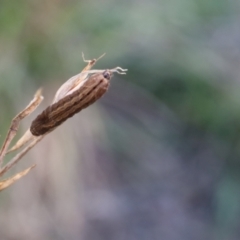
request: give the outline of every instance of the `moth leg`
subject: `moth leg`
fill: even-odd
[[[86,67],[83,69],[81,73],[89,70],[94,66],[96,62],[102,58],[105,54],[105,53],[101,55],[101,56],[96,59],[88,60],[85,59],[84,54],[82,51],[82,57],[84,62],[88,63]]]

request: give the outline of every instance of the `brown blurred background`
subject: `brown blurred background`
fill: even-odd
[[[50,103],[58,87],[70,77],[80,72],[84,65],[80,52],[85,52],[86,59],[96,58],[106,51],[106,56],[97,63],[96,69],[104,69],[119,66],[130,69],[126,76],[114,74],[109,92],[96,103],[69,120],[49,135],[38,145],[13,169],[12,174],[36,162],[38,166],[27,176],[10,188],[0,193],[0,240],[200,240],[220,239],[233,240],[240,239],[240,50],[240,2],[236,0],[153,0],[145,1],[83,0],[42,0],[0,0],[0,140],[1,144],[13,116],[27,105],[38,88],[43,87],[44,101],[39,109],[30,117],[22,122],[19,137],[28,127],[34,116]]]

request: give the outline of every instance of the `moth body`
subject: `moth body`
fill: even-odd
[[[112,75],[111,71],[105,69],[105,71],[91,75],[84,83],[80,88],[67,95],[59,100],[48,107],[40,114],[36,118],[32,123],[30,129],[31,133],[35,136],[43,135],[50,132],[69,118],[82,110],[92,104],[105,94],[108,89],[109,85],[109,81]]]

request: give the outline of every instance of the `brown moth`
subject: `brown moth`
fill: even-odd
[[[120,74],[125,74],[126,69],[118,67],[110,70],[90,70],[84,71],[80,74],[79,74],[82,78],[78,85],[71,89],[66,92],[64,97],[59,99],[58,96],[61,95],[58,91],[54,99],[53,104],[48,107],[39,115],[36,118],[32,123],[30,129],[32,135],[36,136],[40,136],[49,133],[66,120],[85,108],[92,104],[105,94],[108,89],[110,80],[114,71]],[[68,80],[72,81],[76,76]]]
[[[32,123],[30,129],[31,133],[35,136],[39,136],[51,131],[62,123],[67,119],[93,103],[101,97],[107,90],[109,86],[109,81],[111,77],[111,72],[107,71],[101,73],[97,73],[91,76],[86,83],[82,85],[82,87],[74,91],[48,107],[39,115],[37,117]]]
[[[25,133],[14,145],[10,150],[9,146],[17,132],[20,121],[34,111],[44,98],[41,94],[41,90],[37,91],[33,99],[26,108],[25,108],[18,114],[13,119],[2,147],[0,149],[0,177],[20,161],[25,154],[39,142],[44,138],[44,136],[52,131],[62,123],[75,114],[92,104],[105,94],[108,89],[110,80],[114,72],[121,74],[126,74],[127,69],[123,69],[119,67],[108,70],[90,70],[103,55],[100,58],[91,60],[85,60],[83,55],[83,60],[88,63],[87,65],[80,73],[66,81],[58,90],[54,96],[53,103],[49,106],[40,114],[36,118],[32,123],[30,128]],[[35,165],[32,166],[8,179],[0,181],[0,191],[9,186],[28,173]],[[2,166],[3,161],[6,154],[19,149],[24,146],[26,145],[24,149],[17,154],[6,164]]]
[[[36,140],[36,141],[40,141],[44,136],[53,130],[67,119],[96,101],[106,92],[109,86],[109,81],[111,78],[113,73],[116,72],[119,74],[126,74],[127,69],[123,69],[119,67],[113,69],[107,70],[91,70],[98,60],[104,56],[104,54],[97,59],[87,60],[84,59],[84,55],[82,54],[84,62],[87,62],[87,66],[78,74],[72,77],[60,86],[55,95],[52,104],[45,109],[42,113],[38,115],[36,119],[32,122],[30,127],[25,133],[17,142],[8,152],[14,151],[20,148],[28,142]]]

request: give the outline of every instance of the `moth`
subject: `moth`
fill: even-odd
[[[127,69],[122,69],[120,66],[109,70],[108,69],[100,70],[90,70],[94,65],[103,55],[97,59],[89,60],[85,60],[83,54],[83,60],[89,64],[78,74],[68,80],[59,88],[54,97],[52,104],[47,107],[44,111],[35,118],[30,127],[10,150],[9,146],[16,134],[21,120],[25,118],[35,110],[43,100],[43,96],[41,94],[41,89],[37,91],[32,100],[25,108],[14,117],[12,121],[6,137],[0,150],[0,177],[4,174],[20,161],[25,154],[39,142],[49,133],[52,131],[62,123],[72,116],[95,102],[107,92],[110,80],[115,72],[119,74],[126,74]],[[0,181],[0,191],[7,187],[28,173],[35,165],[23,171],[8,179]],[[6,154],[14,151],[24,146],[27,145],[24,149],[14,156],[8,163],[3,166],[3,161]]]
[[[81,73],[71,78],[60,87],[55,96],[52,104],[45,109],[42,113],[38,115],[32,123],[30,127],[30,132],[35,136],[39,136],[44,135],[52,131],[66,120],[82,110],[95,102],[105,94],[109,87],[109,82],[112,77],[114,72],[121,74],[125,74],[128,69],[123,69],[119,67],[113,69],[99,70],[90,70],[91,68],[102,56],[100,58],[91,60],[85,60],[83,55],[84,62],[88,62],[88,64]]]

